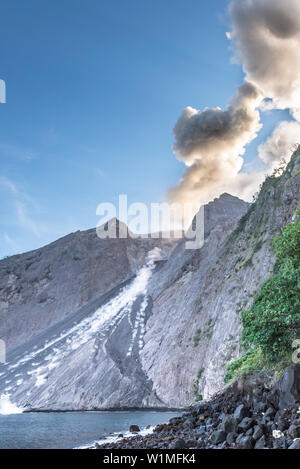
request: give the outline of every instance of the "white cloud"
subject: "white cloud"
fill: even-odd
[[[19,252],[19,247],[17,243],[6,233],[5,232],[3,237],[5,241],[9,246],[12,250],[14,252]]]
[[[14,182],[7,178],[1,175],[0,180],[0,185],[11,194],[13,203],[15,210],[16,221],[17,225],[21,228],[29,231],[35,235],[35,236],[40,237],[41,231],[41,227],[39,223],[35,222],[28,212],[28,211],[32,210],[32,206],[34,205],[32,198],[27,195],[24,191],[20,190],[18,186]]]
[[[296,144],[300,144],[300,123],[292,121],[288,122],[283,120],[276,128],[268,139],[258,147],[258,152],[259,157],[272,171],[278,164],[283,159],[288,162],[294,150]]]

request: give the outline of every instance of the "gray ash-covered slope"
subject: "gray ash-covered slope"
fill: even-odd
[[[10,257],[0,261],[0,337],[5,338],[7,349],[11,350],[72,315],[78,310],[133,276],[139,267],[144,264],[148,252],[156,246],[160,247],[163,252],[163,256],[167,256],[174,246],[175,240],[157,239],[110,239],[100,240],[97,236],[95,228],[87,231],[78,231],[68,235],[42,248],[23,254]]]
[[[205,207],[205,242],[202,250],[185,250],[185,240],[180,240],[174,250],[174,240],[99,240],[94,231],[74,234],[37,251],[0,262],[0,285],[6,296],[1,293],[1,338],[7,334],[11,345],[7,365],[0,368],[0,393],[9,394],[12,401],[22,406],[43,409],[82,409],[123,407],[176,406],[189,404],[200,394],[208,396],[221,388],[226,365],[240,354],[240,313],[251,301],[254,293],[267,276],[275,260],[270,245],[272,237],[291,219],[299,202],[299,158],[295,157],[284,175],[279,179],[271,179],[266,182],[256,203],[252,207],[227,193]],[[25,267],[33,255],[37,255],[31,293],[26,296],[26,284],[32,277],[27,276],[31,266]],[[156,247],[162,247],[165,254],[163,263],[155,261],[157,253]],[[41,301],[41,280],[45,282],[47,298],[52,300]],[[48,270],[52,274],[50,280],[41,274]],[[21,323],[14,332],[13,325],[20,319]],[[39,308],[49,301],[46,309]]]

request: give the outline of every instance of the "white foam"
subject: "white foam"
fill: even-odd
[[[97,445],[104,445],[118,442],[124,438],[128,439],[138,435],[143,436],[143,437],[153,433],[155,427],[151,426],[150,428],[144,429],[137,433],[128,432],[122,433],[123,437],[119,437],[120,433],[114,433],[111,435],[103,439],[97,440],[93,442],[73,448],[76,449],[96,449]]]
[[[19,407],[18,407],[10,401],[10,398],[8,394],[2,394],[0,398],[0,414],[4,415],[15,414],[19,414],[23,412],[23,409]]]

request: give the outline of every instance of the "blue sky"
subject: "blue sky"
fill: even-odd
[[[97,223],[96,208],[100,202],[117,202],[118,194],[128,194],[129,202],[163,202],[167,188],[176,183],[184,170],[184,165],[177,160],[172,152],[172,129],[183,108],[189,105],[197,108],[220,106],[224,108],[243,78],[241,67],[231,63],[231,52],[225,34],[229,28],[225,0],[213,0],[206,2],[195,0],[52,0],[5,0],[1,2],[0,78],[5,80],[7,88],[7,103],[0,106],[0,257],[36,248],[72,231],[94,227]],[[245,158],[245,163],[251,163],[255,157],[257,144],[271,132],[278,120],[277,112],[263,116],[264,128],[259,138],[251,144]]]

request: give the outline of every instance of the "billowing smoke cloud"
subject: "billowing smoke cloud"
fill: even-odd
[[[257,187],[263,179],[267,171],[240,173],[246,145],[254,139],[261,127],[259,109],[284,108],[290,109],[295,119],[300,119],[300,0],[232,0],[229,9],[232,21],[232,32],[227,34],[236,48],[236,56],[242,63],[246,76],[244,84],[239,87],[236,94],[226,110],[217,109],[205,109],[201,112],[188,106],[182,113],[174,128],[175,141],[174,152],[179,160],[184,162],[187,168],[178,185],[170,189],[168,195],[170,200],[183,203],[190,201],[204,203],[226,191],[250,200]],[[299,124],[295,122],[284,122],[279,125],[265,144],[259,146],[259,156],[267,166],[267,170],[271,171],[282,158],[288,154],[291,144],[298,142],[300,137]]]
[[[232,181],[238,174],[243,164],[241,156],[245,151],[245,146],[255,138],[261,126],[259,113],[256,108],[262,99],[261,95],[251,83],[246,82],[237,89],[237,93],[227,109],[223,112],[220,108],[210,109],[204,109],[201,113],[189,106],[184,110],[174,128],[175,140],[174,151],[178,159],[184,162],[188,167],[184,176],[177,187],[170,189],[169,194],[170,198],[179,202],[191,201],[207,202],[210,198],[220,194],[227,187],[232,185]]]
[[[258,151],[259,156],[261,160],[265,162],[272,170],[276,167],[281,160],[286,160],[292,154],[295,149],[296,144],[300,144],[300,123],[291,121],[291,122],[282,121],[267,140],[266,142],[259,146]]]
[[[265,97],[270,99],[274,102],[268,104],[276,108],[284,109],[289,108],[298,116],[300,111],[300,0],[234,0],[231,4],[229,9],[232,20],[232,30],[231,37],[235,45],[237,58],[241,60],[246,77],[263,91]]]

